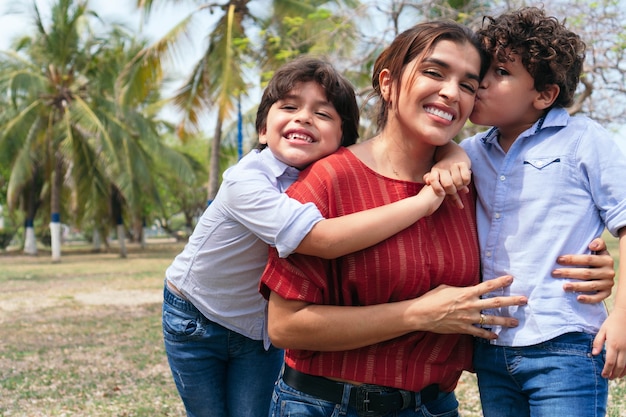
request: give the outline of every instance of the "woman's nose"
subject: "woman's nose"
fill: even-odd
[[[460,95],[460,86],[455,82],[445,82],[440,91],[440,95],[441,95],[452,101],[458,100],[458,99]]]

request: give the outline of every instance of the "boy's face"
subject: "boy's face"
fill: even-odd
[[[470,116],[470,122],[486,126],[496,126],[501,130],[511,130],[519,134],[525,130],[537,120],[537,110],[534,105],[539,95],[534,86],[534,79],[523,65],[519,56],[512,54],[513,61],[499,62],[494,58],[480,85],[473,110]],[[524,130],[517,132],[520,128]]]
[[[342,137],[342,120],[332,103],[328,102],[324,89],[317,83],[312,81],[297,84],[284,98],[274,103],[269,110],[265,130],[259,134],[259,141],[268,146],[277,159],[288,165],[302,169],[313,162],[334,152],[339,148]]]

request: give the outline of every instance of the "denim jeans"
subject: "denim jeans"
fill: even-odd
[[[477,376],[484,417],[557,417],[603,417],[606,412],[608,392],[608,381],[600,376],[604,365],[605,353],[595,356],[591,356],[591,346],[595,335],[581,333],[568,333],[541,344],[525,347],[506,347],[491,345],[483,339],[475,339],[474,366]]]
[[[269,417],[359,417],[356,410],[348,405],[350,393],[349,389],[344,392],[342,404],[337,404],[319,399],[301,392],[286,384],[281,377],[275,385]],[[379,417],[458,417],[458,402],[453,391],[449,393],[441,393],[437,399],[423,405],[418,397],[416,399],[416,407],[386,414]]]
[[[165,347],[170,367],[179,393],[183,401],[189,417],[216,417],[267,416],[274,384],[279,374],[283,361],[283,351],[273,347],[266,351],[262,341],[252,340],[213,322],[204,317],[192,304],[173,293],[165,285],[162,322]]]

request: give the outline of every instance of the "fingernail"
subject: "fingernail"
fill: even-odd
[[[553,270],[552,272],[552,276],[556,277],[560,277],[562,276],[562,272],[559,270]]]

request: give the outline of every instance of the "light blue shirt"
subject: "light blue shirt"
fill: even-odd
[[[589,305],[578,302],[575,294],[562,291],[564,280],[551,278],[551,271],[558,267],[556,260],[559,255],[589,253],[588,244],[603,233],[605,225],[614,236],[626,223],[626,158],[609,133],[597,123],[585,117],[570,117],[564,109],[556,108],[518,137],[506,154],[498,144],[498,132],[495,128],[462,141],[461,145],[470,156],[477,193],[477,219],[483,280],[509,274],[515,278],[511,287],[490,295],[526,295],[529,300],[528,305],[491,310],[486,313],[518,318],[520,325],[516,328],[492,328],[500,337],[492,343],[508,346],[526,346],[542,342],[568,332],[596,333],[607,316],[603,303]]]
[[[229,329],[255,340],[264,340],[267,348],[269,342],[266,326],[266,302],[258,291],[259,281],[268,259],[268,245],[275,246],[282,258],[292,253],[315,224],[323,218],[313,203],[302,204],[283,193],[298,177],[300,171],[281,162],[267,148],[262,151],[255,150],[246,155],[239,163],[224,172],[222,184],[214,200],[202,215],[188,243],[166,271],[166,278],[181,291],[184,296],[209,319]]]

